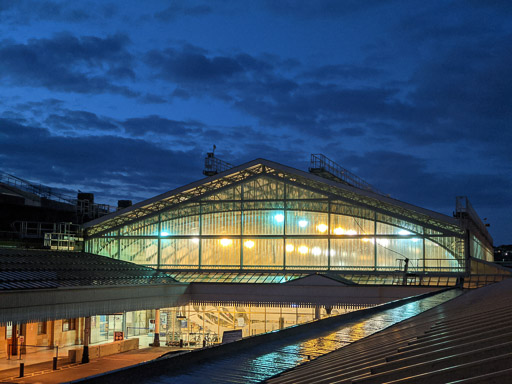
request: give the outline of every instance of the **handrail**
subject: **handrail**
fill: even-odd
[[[58,201],[75,205],[75,201],[70,197],[63,194],[57,192],[51,188],[47,186],[40,184],[33,183],[23,179],[10,174],[4,172],[0,172],[0,181],[6,184],[20,189],[27,192],[32,193],[40,197],[47,198],[53,198]]]
[[[234,167],[233,165],[227,162],[215,157],[213,152],[209,152],[211,153],[207,153],[207,157],[205,159],[205,167],[202,173],[207,176],[212,176],[224,171],[230,169]]]
[[[311,154],[311,159],[309,169],[310,172],[317,170],[325,171],[338,178],[350,185],[358,188],[381,194],[381,193],[361,178],[342,167],[322,154]]]

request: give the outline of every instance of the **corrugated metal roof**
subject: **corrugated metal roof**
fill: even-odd
[[[512,357],[512,280],[506,280],[500,283],[474,290],[431,310],[390,328],[288,371],[266,381],[271,384],[300,383],[380,383],[389,382],[411,383],[482,382],[509,382]]]
[[[141,285],[154,284],[164,284],[176,282],[170,275],[147,267],[98,255],[82,252],[75,252],[40,250],[25,250],[9,248],[0,248],[0,291],[11,290],[34,289],[67,287]]]

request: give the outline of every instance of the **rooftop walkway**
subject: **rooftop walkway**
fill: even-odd
[[[409,299],[405,301],[391,303],[365,310],[353,312],[347,315],[335,317],[258,336],[247,338],[242,341],[196,351],[139,365],[93,378],[91,382],[100,383],[118,382],[129,379],[141,383],[197,383],[201,382],[218,383],[252,383],[259,382],[307,361],[324,355],[436,306],[459,295],[461,291],[451,290],[420,298]]]
[[[267,384],[306,383],[355,383],[359,384],[382,383],[499,383],[512,382],[512,278],[503,282],[468,292],[435,308],[340,349],[267,380]]]

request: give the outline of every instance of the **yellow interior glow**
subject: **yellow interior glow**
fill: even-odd
[[[288,252],[292,252],[294,250],[294,246],[291,244],[287,244],[286,247],[286,251]]]
[[[317,226],[317,230],[322,233],[326,232],[328,228],[329,227],[325,224],[320,224]]]
[[[233,240],[224,238],[220,240],[220,244],[223,246],[228,246],[232,244],[232,241]]]
[[[343,228],[339,227],[338,227],[334,229],[333,232],[336,235],[342,235],[346,232],[345,231]]]
[[[298,248],[298,252],[302,254],[306,254],[308,251],[309,250],[307,246],[301,246]]]
[[[250,249],[254,247],[255,244],[254,241],[250,240],[248,240],[244,242],[244,245],[245,247]]]

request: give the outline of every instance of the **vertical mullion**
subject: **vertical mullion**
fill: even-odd
[[[244,208],[243,204],[244,202],[244,188],[242,184],[240,187],[240,241],[240,269],[243,269],[243,254],[244,228]]]
[[[374,238],[373,236],[374,242],[374,268],[376,272],[377,270],[377,213],[375,210],[374,215]]]
[[[201,269],[202,253],[202,236],[203,216],[203,211],[202,213],[203,204],[199,202],[199,242],[198,253],[199,251],[198,258],[198,269]]]
[[[157,241],[157,269],[160,269],[161,261],[161,212],[158,216],[158,236],[159,234]]]
[[[288,185],[284,183],[284,187],[283,208],[284,217],[283,226],[283,269],[286,269],[286,243],[287,223],[287,191]]]
[[[425,273],[426,269],[426,252],[425,235],[423,230],[422,243],[423,247],[423,273]]]
[[[118,248],[117,255],[117,259],[120,260],[121,258],[121,246],[120,241],[121,237],[120,232],[121,234],[121,230],[120,229],[116,231],[117,233],[117,244]]]
[[[331,268],[331,198],[329,198],[328,201],[328,221],[327,219],[328,225],[328,270],[332,269]]]

